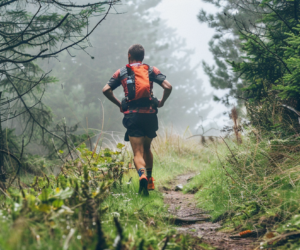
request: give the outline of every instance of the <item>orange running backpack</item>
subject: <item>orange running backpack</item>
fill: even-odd
[[[120,79],[125,93],[125,97],[122,101],[122,107],[123,111],[127,111],[130,108],[132,112],[134,109],[150,107],[155,109],[150,112],[155,112],[157,108],[158,104],[158,100],[153,96],[153,84],[150,80],[150,76],[153,71],[153,68],[146,64],[139,64],[135,66],[128,65],[120,70]]]

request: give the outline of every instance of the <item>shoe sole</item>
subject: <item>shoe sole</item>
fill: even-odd
[[[147,179],[144,179],[140,180],[139,194],[144,194],[146,196],[150,195],[149,194],[147,187],[148,183]]]

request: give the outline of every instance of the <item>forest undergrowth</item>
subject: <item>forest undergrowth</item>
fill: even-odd
[[[80,156],[77,160],[65,162],[57,176],[45,174],[31,178],[22,176],[15,181],[13,186],[7,190],[1,190],[0,205],[0,249],[153,249],[197,249],[202,240],[179,234],[169,220],[168,207],[164,203],[160,188],[168,186],[177,175],[194,172],[194,177],[184,187],[184,192],[195,193],[198,207],[210,211],[212,222],[222,223],[222,231],[235,234],[245,231],[260,238],[260,249],[275,247],[279,249],[296,249],[299,244],[300,228],[299,200],[300,194],[299,155],[300,139],[294,136],[285,140],[273,138],[264,140],[254,128],[247,128],[238,144],[234,137],[220,138],[213,137],[198,139],[198,137],[190,139],[167,130],[154,140],[152,147],[154,155],[154,167],[153,174],[156,182],[156,190],[150,193],[150,197],[141,197],[138,193],[138,179],[132,160],[129,145],[118,144],[116,152],[106,148],[94,153],[81,144],[77,149]]]
[[[275,135],[270,139],[262,138],[256,129],[248,128],[242,138],[242,143],[233,138],[220,139],[207,143],[205,148],[200,152],[208,157],[201,164],[201,174],[194,177],[184,188],[184,192],[194,192],[199,206],[204,209],[211,211],[212,222],[222,222],[223,232],[236,233],[241,233],[242,237],[252,236],[259,237],[260,245],[256,249],[298,249],[300,241],[300,211],[299,207],[300,193],[300,158],[299,154],[300,144],[300,137],[294,136],[284,139],[277,139]]]
[[[163,201],[163,196],[158,190],[160,186],[167,185],[175,176],[187,172],[194,172],[198,170],[199,155],[196,149],[203,146],[192,147],[181,137],[168,132],[158,137],[153,144],[153,150],[155,155],[154,174],[156,181],[156,190],[150,193],[150,197],[141,197],[138,193],[138,176],[135,169],[133,169],[132,156],[128,147],[120,143],[116,146],[117,150],[113,151],[107,148],[95,153],[82,144],[77,148],[77,153],[80,157],[73,161],[69,160],[61,166],[61,172],[56,176],[52,174],[43,174],[38,176],[28,175],[21,175],[8,190],[1,190],[0,203],[0,249],[11,250],[22,249],[165,249],[190,249],[195,243],[195,239],[177,233],[173,226],[169,223],[167,207]],[[52,163],[46,162],[47,166]]]

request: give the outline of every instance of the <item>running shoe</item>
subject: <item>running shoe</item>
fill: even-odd
[[[139,194],[147,196],[149,195],[148,189],[147,191],[148,180],[146,176],[146,175],[143,174],[140,178],[139,180],[140,184],[139,189]]]
[[[155,189],[154,182],[155,181],[153,177],[149,177],[148,179],[148,183],[147,188],[149,190],[154,190]]]

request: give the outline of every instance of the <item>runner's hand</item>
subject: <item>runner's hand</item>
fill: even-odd
[[[163,107],[164,103],[160,100],[158,105],[158,109],[159,108]]]

